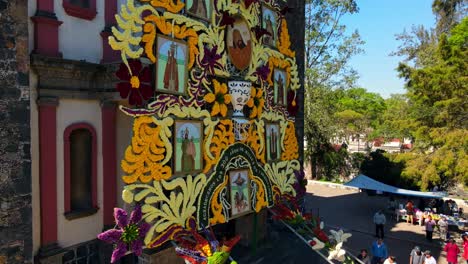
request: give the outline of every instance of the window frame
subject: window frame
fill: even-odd
[[[69,16],[71,16],[87,20],[92,20],[96,17],[97,13],[96,4],[96,0],[89,0],[89,8],[85,8],[71,4],[69,0],[62,0],[63,2],[62,4],[65,11]]]
[[[97,190],[97,136],[96,131],[93,126],[87,123],[81,122],[83,123],[75,123],[70,125],[65,129],[64,134],[63,143],[64,141],[64,213],[65,217],[69,220],[88,216],[94,214],[98,211]],[[91,143],[91,157],[92,161],[91,168],[91,191],[92,205],[90,208],[79,210],[71,210],[71,158],[70,137],[73,131],[78,129],[84,129],[88,130],[91,134],[92,138]]]

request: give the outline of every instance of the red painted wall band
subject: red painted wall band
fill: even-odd
[[[103,104],[101,109],[102,113],[102,140],[103,162],[103,185],[102,189],[103,193],[103,221],[104,225],[110,225],[114,224],[113,209],[117,203],[117,167],[116,144],[116,104]]]
[[[41,225],[41,245],[44,246],[57,242],[57,164],[56,142],[57,142],[56,134],[57,130],[56,109],[59,101],[51,102],[45,102],[38,100],[39,116],[39,138],[40,148],[39,152],[40,156],[40,166],[39,170],[40,184],[40,201],[41,209],[40,213]]]

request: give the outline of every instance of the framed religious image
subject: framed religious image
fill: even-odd
[[[188,53],[187,44],[183,41],[161,35],[158,35],[157,40],[157,49],[156,53],[158,58],[156,64],[156,90],[166,93],[184,94],[186,90],[187,76],[188,69],[187,68]]]
[[[286,105],[287,103],[287,93],[288,89],[287,76],[286,71],[279,69],[275,68],[273,72],[274,93],[274,102],[279,105]]]
[[[211,0],[185,0],[186,4],[185,6],[186,10],[187,13],[195,17],[199,18],[203,20],[209,21],[211,17],[212,9],[212,4]]]
[[[266,133],[265,131],[266,139],[266,160],[267,162],[279,160],[281,156],[281,136],[279,124],[273,123],[266,123]]]
[[[263,5],[262,6],[262,29],[264,29],[271,35],[264,35],[263,40],[264,44],[272,47],[276,47],[278,24],[278,16],[276,12],[271,8],[269,6]]]
[[[174,127],[174,174],[190,174],[201,171],[203,167],[202,142],[203,142],[203,126],[201,121],[193,120],[176,120]]]
[[[229,172],[230,188],[231,210],[231,219],[251,212],[250,199],[249,179],[248,174],[249,173],[248,169],[241,169],[239,170],[234,170]]]
[[[242,17],[237,17],[232,25],[227,25],[226,38],[228,50],[228,54],[231,62],[237,70],[243,70],[247,68],[250,64],[252,53],[252,37],[247,23]]]

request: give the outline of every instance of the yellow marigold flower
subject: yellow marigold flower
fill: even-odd
[[[248,102],[247,101],[247,106],[251,108],[250,118],[255,118],[256,116],[260,117],[261,116],[265,101],[262,96],[263,96],[263,91],[262,89],[252,88],[251,92],[251,96]]]
[[[213,103],[211,114],[213,116],[219,114],[224,117],[227,115],[228,108],[227,106],[231,101],[231,96],[227,93],[228,91],[227,86],[225,83],[221,83],[216,80],[213,80],[214,91],[213,93],[209,93],[204,96],[204,100],[208,103]]]

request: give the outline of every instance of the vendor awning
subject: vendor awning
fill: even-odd
[[[448,195],[444,192],[426,192],[416,191],[398,188],[393,186],[382,183],[371,178],[367,176],[361,174],[356,177],[350,181],[344,184],[345,186],[354,187],[361,189],[378,191],[383,192],[396,194],[406,196],[413,196],[429,198],[442,198]]]

